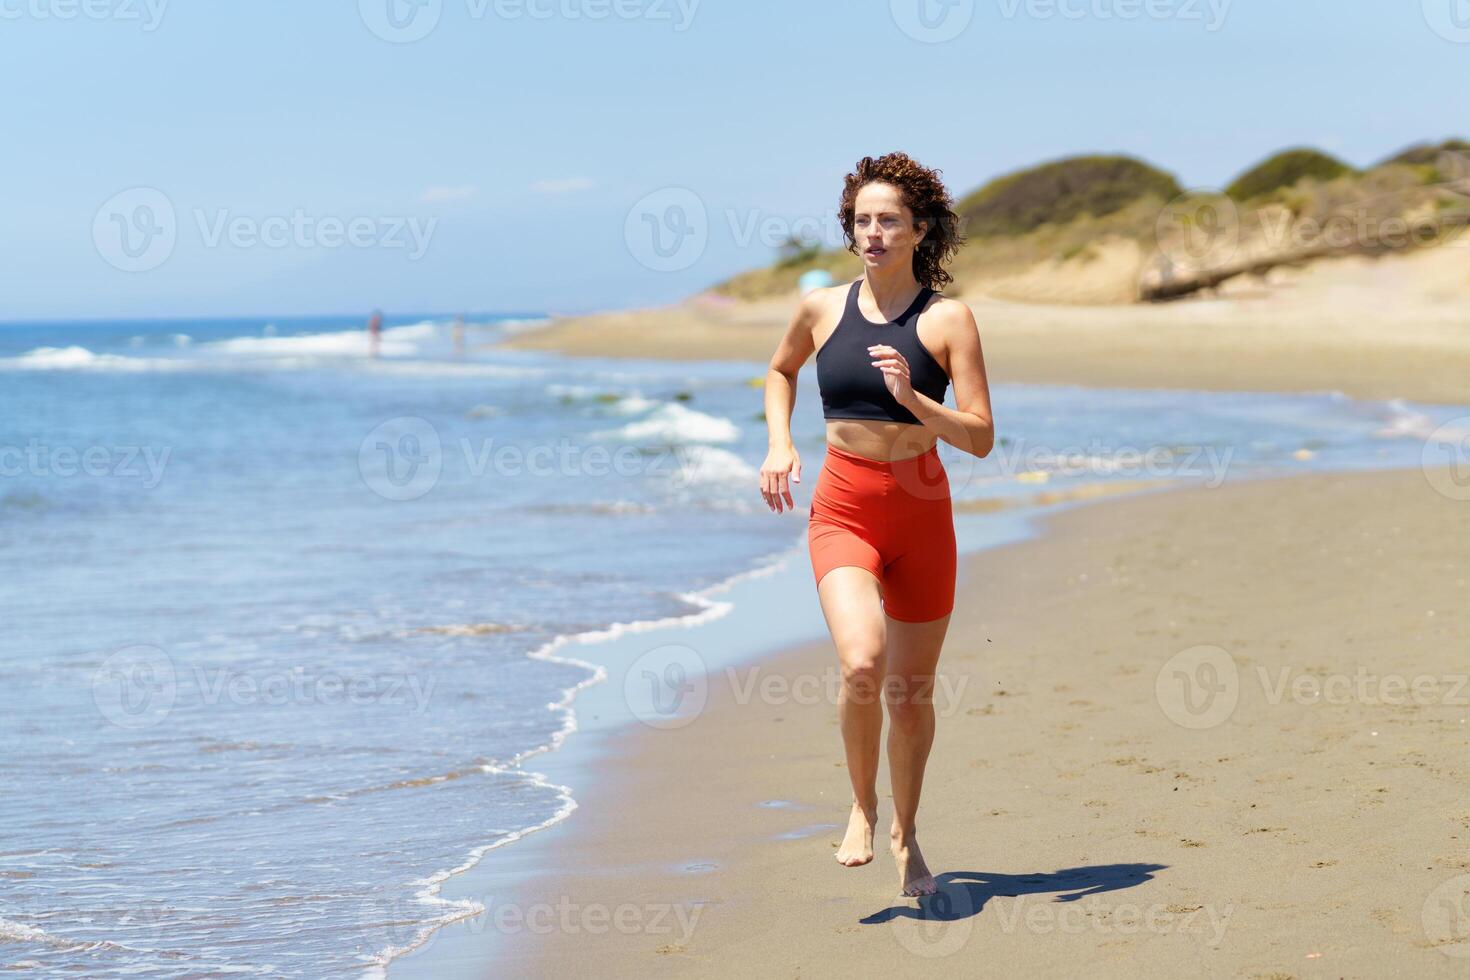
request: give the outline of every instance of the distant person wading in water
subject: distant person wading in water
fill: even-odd
[[[383,319],[380,311],[373,311],[368,323],[370,357],[379,357],[382,325]]]
[[[841,664],[839,715],[854,804],[836,859],[850,868],[871,862],[878,804],[876,781],[885,703],[890,725],[887,743],[894,807],[889,839],[905,896],[933,894],[937,889],[917,843],[915,823],[924,771],[934,736],[933,679],[954,604],[957,555],[948,478],[937,452],[938,439],[980,458],[995,445],[990,400],[977,324],[968,306],[936,292],[953,279],[944,268],[961,245],[950,197],[936,173],[901,153],[863,159],[845,180],[839,209],[849,249],[863,259],[864,275],[851,283],[813,290],[802,299],[770,363],[764,392],[770,449],[760,474],[760,492],[774,513],[795,507],[788,481],[800,482],[801,463],[789,430],[799,368],[814,355],[826,427],[827,456],[809,506],[808,541],[818,597]],[[942,405],[951,382],[957,409]]]

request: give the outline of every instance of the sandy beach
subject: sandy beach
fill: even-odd
[[[1470,565],[1460,547],[1470,529],[1466,494],[1436,490],[1420,469],[1364,474],[1320,474],[1093,499],[1046,518],[1040,537],[966,556],[937,699],[939,734],[926,781],[919,836],[942,890],[934,902],[903,899],[883,841],[873,865],[846,870],[831,859],[849,806],[835,707],[835,656],[828,640],[798,644],[748,670],[715,672],[703,712],[677,731],[631,725],[605,736],[602,777],[578,795],[582,810],[544,836],[560,870],[523,866],[511,912],[541,909],[558,923],[549,929],[495,928],[494,970],[509,974],[852,976],[929,969],[979,976],[1462,977],[1470,963],[1470,778],[1467,774]],[[1237,285],[1220,296],[1165,305],[1069,306],[966,296],[981,326],[992,382],[1054,382],[1100,386],[1344,392],[1356,397],[1470,402],[1470,330],[1466,329],[1463,250],[1403,257],[1335,260]],[[506,345],[579,354],[766,360],[793,304],[694,301],[670,307],[563,319]]]
[[[703,975],[846,976],[932,969],[974,976],[1463,977],[1470,957],[1465,891],[1470,888],[1470,775],[1466,775],[1470,569],[1460,546],[1470,532],[1470,506],[1440,494],[1419,470],[1352,475],[1318,475],[1153,493],[1089,504],[1049,517],[1041,538],[975,554],[965,562],[935,710],[941,715],[920,818],[921,840],[943,890],[926,908],[900,897],[888,854],[859,869],[842,869],[831,857],[849,801],[833,704],[820,690],[835,661],[828,642],[802,644],[758,666],[713,677],[704,711],[675,731],[634,725],[607,736],[599,752],[601,771],[573,818],[539,836],[557,866],[517,867],[515,894],[501,897],[516,916],[544,912],[540,930],[507,920],[495,929],[493,965],[433,956],[402,961],[403,976]]]
[[[1277,269],[1263,280],[1247,277],[1227,283],[1216,298],[1198,298],[1160,305],[1083,305],[1013,301],[963,293],[979,324],[991,380],[1127,387],[1281,391],[1337,390],[1361,398],[1403,397],[1430,402],[1470,403],[1470,238],[1464,244],[1378,259],[1356,257],[1319,261],[1300,269]],[[769,361],[796,305],[795,297],[785,301],[723,302],[696,299],[667,307],[564,318],[513,338],[503,347],[587,355]]]

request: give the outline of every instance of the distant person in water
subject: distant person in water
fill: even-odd
[[[382,325],[382,315],[380,311],[375,310],[369,319],[368,326],[370,356],[375,357],[379,356]]]
[[[465,348],[465,319],[462,314],[455,317],[452,328],[452,332],[454,348],[456,355],[463,355]]]

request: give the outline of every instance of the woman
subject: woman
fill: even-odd
[[[861,257],[865,274],[851,284],[815,290],[803,298],[771,362],[764,391],[770,450],[760,474],[761,493],[775,513],[794,507],[788,480],[800,482],[801,464],[789,431],[798,371],[814,352],[826,424],[827,457],[810,506],[808,540],[819,600],[841,664],[839,715],[853,797],[849,825],[835,858],[848,868],[872,861],[878,802],[876,782],[884,703],[891,723],[887,743],[894,809],[889,838],[905,896],[930,895],[937,889],[917,844],[915,822],[924,770],[934,735],[933,679],[954,601],[956,550],[948,481],[936,448],[939,439],[980,458],[990,453],[994,440],[988,388],[976,321],[966,305],[935,292],[953,280],[944,267],[961,245],[950,197],[937,175],[900,152],[862,160],[845,180],[840,210],[848,249]],[[952,380],[957,409],[941,404]]]

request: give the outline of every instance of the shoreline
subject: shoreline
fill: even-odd
[[[1231,647],[1243,667],[1307,636],[1327,645],[1293,666],[1308,673],[1349,653],[1390,672],[1396,659],[1371,656],[1374,615],[1347,581],[1330,617],[1313,616],[1332,594],[1292,574],[1316,564],[1290,537],[1275,544],[1280,590],[1227,576],[1221,581],[1236,598],[1271,606],[1262,590],[1314,594],[1303,622],[1283,623],[1295,607],[1283,598],[1264,617],[1268,631],[1202,614],[1203,591],[1190,584],[1189,538],[1211,540],[1236,566],[1299,521],[1315,526],[1344,515],[1409,533],[1403,545],[1432,552],[1437,570],[1453,549],[1424,536],[1447,519],[1470,527],[1470,510],[1432,492],[1418,471],[1397,471],[1283,477],[1136,495],[1043,515],[1038,535],[962,557],[961,599],[946,649],[945,670],[977,681],[942,719],[926,796],[925,847],[937,874],[972,865],[1007,869],[945,879],[945,894],[973,911],[917,930],[880,851],[872,869],[840,869],[819,851],[845,813],[846,792],[832,706],[750,696],[744,681],[711,682],[704,710],[678,729],[625,726],[583,743],[557,765],[596,763],[619,776],[587,780],[577,793],[586,812],[506,851],[502,866],[458,878],[455,893],[494,896],[498,910],[599,909],[645,915],[638,930],[561,926],[542,933],[481,921],[445,927],[425,949],[394,962],[390,976],[476,976],[491,965],[534,976],[582,971],[710,974],[734,956],[746,967],[824,972],[884,966],[969,963],[998,944],[1034,972],[1076,954],[1103,975],[1137,975],[1124,959],[1147,953],[1159,970],[1376,972],[1413,955],[1419,976],[1455,975],[1462,962],[1434,950],[1416,915],[1438,886],[1470,868],[1455,852],[1470,825],[1453,759],[1459,748],[1416,737],[1407,763],[1362,774],[1379,734],[1414,735],[1398,712],[1366,704],[1319,708],[1290,701],[1267,705],[1243,682],[1237,718],[1202,732],[1173,724],[1154,702],[1154,677],[1165,654],[1205,640]],[[1197,931],[1043,930],[1015,923],[1054,912],[1052,891],[1096,894],[1085,920],[1150,900],[1178,925],[1188,907],[1208,908],[1225,941],[1201,945]],[[1451,631],[1458,641],[1424,646],[1431,667],[1470,636],[1450,601],[1467,595],[1462,577],[1400,578],[1379,615],[1407,600],[1438,606],[1437,635]],[[1129,623],[1149,594],[1132,587],[1116,549],[1165,562],[1151,574],[1180,594],[1179,621]],[[819,677],[832,655],[824,635],[756,661],[760,681]],[[1334,884],[1335,908],[1280,903],[1314,876]],[[1297,957],[1278,925],[1286,908],[1320,930]],[[1466,709],[1440,705],[1425,714],[1462,743]],[[978,727],[1012,753],[966,751],[963,733]],[[1363,851],[1320,843],[1319,822],[1331,821]],[[1426,505],[1412,520],[1381,506],[1406,494]],[[1317,757],[1309,767],[1275,743],[1306,740]],[[1101,683],[1120,704],[1104,712],[1082,681]],[[1113,628],[1131,626],[1138,652],[1114,648]],[[1285,881],[1251,869],[1251,850],[1271,868],[1290,867]],[[1380,539],[1342,541],[1359,558]],[[1381,860],[1346,878],[1331,867]],[[1406,789],[1451,809],[1419,808]],[[1068,656],[1045,655],[1060,630]],[[1351,939],[1365,928],[1374,934],[1368,949]],[[1327,950],[1320,970],[1301,957]],[[617,693],[611,681],[586,692]],[[1006,845],[981,846],[999,832]],[[1440,781],[1425,792],[1426,770]]]
[[[698,669],[704,677],[735,669],[758,670],[793,645],[820,643],[826,628],[817,605],[791,598],[811,582],[802,531],[787,550],[687,597],[706,607],[686,616],[618,624],[606,629],[562,637],[533,653],[586,666],[593,674],[566,693],[558,705],[568,709],[568,722],[554,743],[521,755],[522,759],[541,755],[529,775],[535,783],[560,786],[569,802],[555,818],[475,851],[471,859],[449,874],[437,873],[419,898],[449,907],[475,906],[479,910],[457,916],[393,950],[386,961],[369,967],[366,976],[391,978],[481,976],[487,956],[484,922],[515,882],[533,876],[550,857],[569,816],[586,805],[585,799],[606,782],[596,770],[606,758],[607,743],[616,744],[640,730],[670,730],[684,726],[680,717],[668,714],[637,690],[642,669]],[[1031,503],[956,512],[962,556],[1031,537],[1037,516],[1110,493],[1089,483],[1073,494],[1041,494]],[[516,843],[500,855],[493,869],[480,863],[489,850]],[[1134,494],[1148,491],[1136,483],[1122,483],[1116,492]],[[752,617],[754,611],[781,607],[784,615]],[[656,651],[676,647],[673,656],[660,657]],[[583,648],[590,660],[571,654]]]
[[[1470,403],[1470,317],[1463,301],[1470,284],[1464,248],[1456,246],[1418,255],[1320,260],[1303,270],[1283,271],[1263,281],[1242,283],[1218,298],[1194,298],[1167,303],[1106,306],[1022,303],[964,293],[977,321],[991,381],[1073,384],[1109,387],[1288,392],[1341,391],[1355,398],[1404,398],[1423,402]],[[696,298],[667,306],[556,318],[487,348],[619,357],[769,362],[796,306],[795,297],[747,302]],[[810,358],[802,374],[814,370]]]

